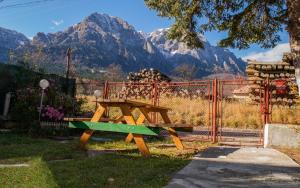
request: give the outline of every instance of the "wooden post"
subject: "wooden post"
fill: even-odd
[[[3,115],[5,118],[8,114],[9,108],[10,107],[11,93],[9,92],[7,93],[6,93],[5,97],[5,101],[3,111]]]
[[[68,48],[66,55],[67,55],[67,60],[66,75],[66,82],[65,91],[67,95],[69,92],[69,74],[70,70],[71,58],[71,48]]]

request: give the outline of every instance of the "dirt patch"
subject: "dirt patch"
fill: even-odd
[[[283,153],[284,153],[294,160],[296,162],[299,164],[300,164],[300,149],[296,149],[282,148],[275,148],[278,150]]]

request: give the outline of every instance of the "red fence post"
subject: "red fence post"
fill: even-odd
[[[108,99],[108,81],[105,81],[103,91],[103,99]]]
[[[270,119],[270,107],[269,109],[270,105],[270,84],[269,77],[266,81],[265,87],[264,90],[264,109],[263,111],[264,115],[263,113],[264,119],[263,117],[264,123],[264,125],[268,123],[269,123]]]
[[[109,85],[108,81],[105,81],[103,91],[103,99],[108,99],[108,95],[109,97],[108,93],[109,89]],[[106,117],[109,117],[109,110],[107,109],[106,108],[105,113]]]
[[[152,103],[154,106],[158,106],[159,104],[159,99],[158,88],[158,84],[157,82],[153,82],[152,85],[153,90],[151,91],[153,91],[152,98]],[[152,115],[152,119],[153,123],[157,123],[157,119],[158,119],[157,113],[153,113]]]
[[[217,142],[217,123],[218,107],[218,80],[216,79],[214,79],[213,84],[213,101],[212,118],[212,139],[213,143]]]

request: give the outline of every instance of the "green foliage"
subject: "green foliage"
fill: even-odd
[[[18,89],[20,89],[30,87],[38,87],[39,81],[42,79],[46,79],[53,83],[54,86],[60,91],[64,91],[65,89],[66,79],[63,77],[57,75],[51,74],[46,74],[39,72],[35,72],[29,69],[22,67],[14,65],[2,64],[0,62],[0,92],[12,92]],[[70,80],[70,86],[74,85],[75,80]],[[71,94],[74,91],[70,91]],[[72,90],[71,86],[69,89]]]
[[[23,122],[21,123],[20,123],[18,128],[23,129],[27,129],[34,124],[37,124],[33,121],[38,120],[38,107],[40,99],[39,91],[37,89],[29,88],[25,88],[27,89],[22,89],[18,90],[15,94],[14,102],[11,108],[11,118],[16,121],[19,122]]]
[[[39,88],[27,87],[29,88],[20,89],[16,91],[15,96],[15,101],[12,106],[11,111],[11,118],[20,123],[18,128],[22,129],[26,129],[30,130],[31,128],[36,129],[36,123],[39,118],[39,108],[41,97],[41,89]],[[81,107],[84,103],[84,99],[75,100],[71,97],[61,92],[54,87],[50,85],[50,86],[45,92],[45,97],[43,101],[43,105],[49,105],[55,108],[62,108],[65,115],[68,114],[80,113]]]
[[[282,30],[283,24],[286,24],[287,20],[286,0],[280,0],[275,1],[271,0],[266,1],[250,0],[219,0],[215,1],[199,0],[145,0],[146,5],[150,8],[156,10],[160,16],[166,17],[175,21],[169,32],[169,37],[172,39],[177,39],[186,42],[187,45],[195,48],[202,47],[202,43],[197,36],[197,32],[202,32],[213,30],[224,31],[228,32],[228,36],[220,41],[219,45],[223,47],[244,48],[248,48],[250,44],[257,43],[262,47],[266,48],[273,47],[280,41],[280,36],[278,35],[278,31]],[[202,23],[204,19],[206,21]]]

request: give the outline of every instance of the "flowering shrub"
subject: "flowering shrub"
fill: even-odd
[[[57,109],[51,106],[47,105],[46,106],[42,108],[41,115],[42,120],[49,121],[53,121],[57,122],[58,121],[62,121],[64,117],[64,115],[63,108],[61,107],[57,108]]]
[[[39,109],[41,97],[41,89],[36,87],[29,87],[27,88],[20,89],[16,91],[14,97],[14,101],[11,110],[11,115],[12,119],[18,122],[18,128],[23,129],[28,129],[32,128],[35,124],[39,124],[38,119],[39,121]],[[85,100],[75,100],[70,96],[63,93],[58,89],[56,87],[52,86],[50,81],[50,86],[45,91],[42,110],[41,111],[41,121],[47,121],[56,122],[63,121],[64,116],[69,115],[73,115],[81,112],[81,107]]]

